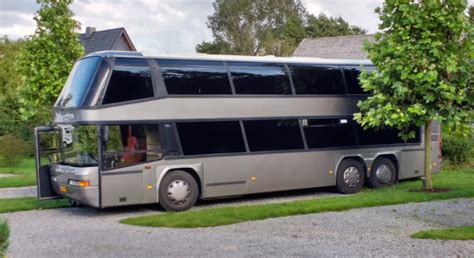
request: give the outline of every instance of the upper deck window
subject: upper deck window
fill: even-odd
[[[153,97],[154,95],[150,69],[146,60],[145,59],[129,58],[117,58],[115,63],[109,83],[103,99],[102,104],[108,104],[128,101]]]
[[[286,72],[284,65],[278,64],[257,63],[251,62],[228,62],[229,69],[232,77],[236,92],[236,94],[259,94],[282,95],[288,95],[292,94],[289,78]]]
[[[228,75],[223,62],[217,61],[200,61],[178,60],[157,60],[165,83],[168,94],[185,94],[194,95],[207,94],[211,95],[216,94],[232,94]]]
[[[101,57],[89,57],[80,60],[76,62],[58,99],[54,107],[69,108],[76,108],[82,106],[85,97],[95,77],[97,68],[101,60]]]
[[[348,94],[369,94],[362,89],[359,79],[360,71],[358,68],[351,68],[345,67],[347,68],[343,68],[348,92]]]
[[[302,65],[289,65],[295,89],[296,94],[345,94],[344,85],[341,72],[338,67],[330,67]]]

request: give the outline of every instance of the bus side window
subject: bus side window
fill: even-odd
[[[162,155],[161,144],[158,125],[109,125],[109,132],[108,141],[105,142],[104,163],[105,169],[110,169],[132,165],[161,159]]]
[[[214,95],[218,94],[223,95],[225,94],[230,95],[232,94],[230,83],[226,69],[222,61],[199,61],[177,60],[172,60],[160,59],[162,60],[157,60],[168,94],[187,95]]]
[[[350,119],[332,119],[323,118],[319,119],[303,119],[303,128],[306,140],[309,148],[317,148],[340,147],[356,146],[356,137],[355,132],[353,128],[354,124]]]
[[[280,95],[292,95],[288,73],[287,75],[286,70],[282,64],[257,63],[245,62],[227,62],[235,88],[236,94],[261,95],[259,94]]]
[[[346,68],[343,68],[345,80],[346,82],[348,94],[366,94],[364,95],[370,94],[363,90],[360,84],[359,77],[359,76],[361,72],[358,68],[350,68],[344,67]]]
[[[244,126],[250,150],[251,152],[262,151],[290,150],[299,149],[304,149],[304,145],[298,121],[297,119],[286,119],[284,120],[257,120],[243,121]]]
[[[108,86],[103,99],[102,104],[109,104],[154,97],[154,95],[150,69],[146,60],[144,59],[117,58]]]
[[[220,153],[232,153],[245,152],[245,145],[240,125],[238,121],[218,121],[216,122],[183,122],[177,123],[177,127],[184,154],[185,155],[215,154]]]
[[[311,94],[345,94],[344,85],[341,72],[338,67],[325,66],[293,65],[289,65],[290,70],[294,85],[296,94],[304,94],[302,95]]]

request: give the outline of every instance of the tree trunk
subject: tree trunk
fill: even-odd
[[[433,122],[429,121],[425,123],[424,132],[425,155],[424,164],[424,172],[425,180],[424,189],[426,190],[430,190],[433,188],[432,183],[432,169],[431,162],[432,164],[431,157],[431,131],[432,123]]]

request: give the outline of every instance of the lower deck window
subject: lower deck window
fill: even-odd
[[[245,146],[239,121],[226,121],[224,122],[185,122],[177,123],[177,127],[184,155],[214,154],[217,153],[230,153],[245,152]]]
[[[158,125],[111,125],[106,128],[107,133],[105,145],[104,162],[104,169],[110,169],[132,165],[144,162],[158,160],[162,158],[161,146]]]
[[[349,123],[348,119],[303,119],[303,128],[305,135],[308,147],[311,148],[342,147],[351,146],[356,146],[356,141],[355,132],[353,128],[353,122]]]
[[[288,119],[284,120],[267,120],[245,121],[243,122],[249,146],[250,151],[261,151],[284,150],[304,149],[304,146],[298,120],[296,119]]]

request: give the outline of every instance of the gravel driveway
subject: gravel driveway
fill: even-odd
[[[26,187],[6,188],[0,188],[0,199],[12,198],[29,197],[33,197],[37,195],[37,190],[36,186],[30,186]]]
[[[210,228],[188,229],[150,228],[123,225],[118,223],[121,218],[157,212],[141,207],[102,210],[89,208],[71,208],[51,210],[21,212],[1,215],[9,220],[11,228],[10,247],[8,257],[38,257],[91,256],[95,257],[164,256],[261,256],[355,256],[377,255],[390,256],[474,256],[474,241],[450,241],[414,240],[409,237],[412,233],[426,229],[474,224],[474,199],[459,199],[452,200],[358,209],[342,212],[333,212],[271,219]]]

